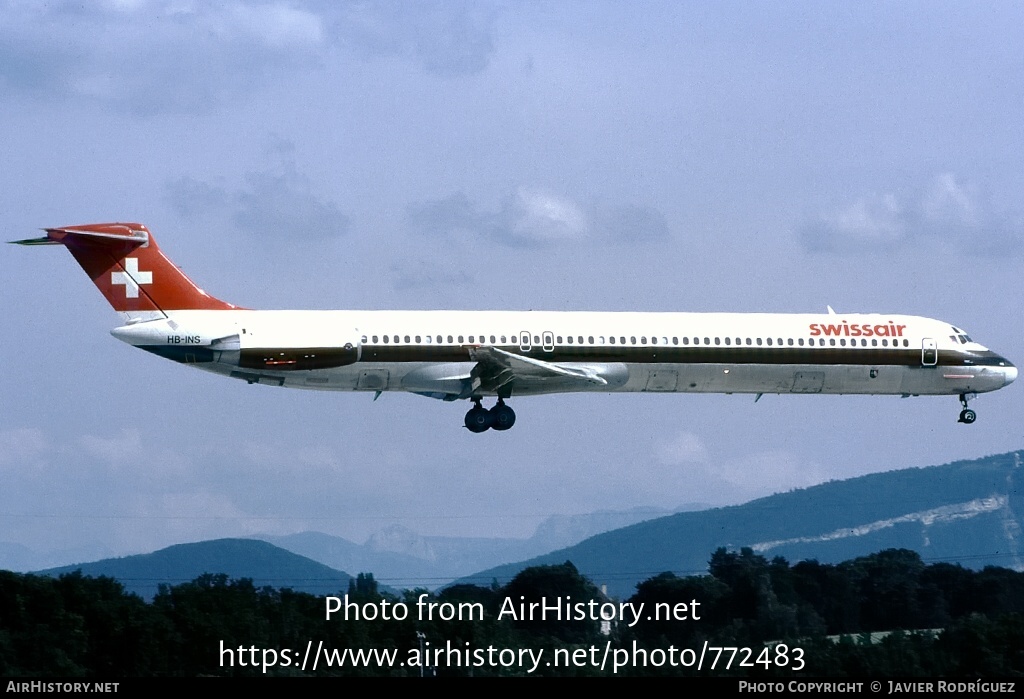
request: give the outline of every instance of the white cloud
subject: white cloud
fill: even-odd
[[[506,196],[497,211],[489,212],[474,203],[460,191],[447,198],[411,204],[406,208],[406,220],[413,230],[424,235],[465,236],[472,238],[486,238],[514,247],[542,246],[579,243],[586,240],[617,243],[627,243],[664,238],[669,232],[663,214],[651,208],[633,204],[615,206],[603,205],[586,206],[565,195],[539,187],[521,186]]]
[[[655,457],[660,463],[668,465],[678,465],[700,463],[707,463],[709,459],[708,451],[698,436],[689,432],[680,432],[671,439],[658,444],[655,449]]]
[[[327,39],[322,19],[314,13],[282,3],[185,3],[168,1],[154,2],[112,2],[79,6],[58,3],[0,7],[0,87],[46,100],[79,102],[84,99],[141,114],[208,111],[226,98],[249,98],[256,78],[283,77],[296,70],[321,63]]]
[[[841,253],[884,252],[912,246],[937,247],[970,254],[1010,254],[1020,252],[1024,233],[1024,224],[1019,217],[1014,218],[996,210],[981,199],[975,187],[962,185],[952,173],[943,173],[933,178],[927,187],[915,194],[901,196],[891,193],[862,196],[852,203],[835,211],[824,214],[799,228],[799,237],[805,248],[813,252],[837,252]]]
[[[817,484],[825,480],[825,474],[819,465],[805,462],[792,452],[781,450],[768,450],[722,462],[714,467],[714,472],[723,480],[736,490],[737,502],[778,492],[807,487]]]
[[[392,56],[418,64],[431,73],[447,76],[477,73],[487,67],[493,48],[491,25],[495,12],[486,4],[444,2],[408,3],[394,2],[323,3],[312,9],[301,3],[241,1],[215,3],[184,0],[109,0],[99,3],[5,3],[0,6],[0,89],[49,101],[80,103],[83,99],[139,114],[207,112],[229,99],[250,100],[258,86],[266,87],[306,70],[339,61],[338,46],[350,47],[363,60]]]
[[[396,57],[420,63],[428,72],[446,76],[470,75],[483,71],[488,65],[493,52],[492,25],[497,12],[490,2],[470,2],[455,0],[427,0],[413,3],[384,0],[352,3],[342,8],[338,31],[342,42],[368,57]]]
[[[512,238],[542,243],[564,241],[583,238],[588,234],[590,226],[587,216],[577,204],[566,197],[541,190],[523,187],[517,190],[504,207],[502,214],[505,224],[505,229]]]
[[[680,493],[688,493],[692,499],[722,504],[733,504],[783,491],[815,485],[826,479],[825,473],[819,465],[805,462],[794,453],[784,450],[766,450],[724,459],[712,452],[698,435],[688,431],[681,431],[672,436],[655,443],[653,453],[657,477],[651,480],[659,485],[648,496],[648,502],[662,501],[667,507],[686,500]],[[665,492],[672,494],[672,498],[665,499]]]
[[[323,238],[346,234],[349,230],[350,220],[337,204],[316,194],[308,178],[298,172],[290,155],[291,143],[276,144],[279,163],[265,170],[250,172],[244,176],[244,186],[234,189],[185,176],[169,182],[164,186],[167,200],[178,214],[188,220],[200,220],[212,217],[224,217],[241,231],[267,239]]]
[[[952,173],[945,173],[936,177],[923,197],[921,204],[921,214],[925,220],[933,222],[966,227],[977,227],[981,222],[976,192],[968,189],[958,183]]]
[[[223,12],[229,32],[237,26],[269,46],[277,48],[292,45],[308,45],[315,46],[321,44],[326,37],[322,19],[313,13],[280,3],[274,3],[266,5],[254,5],[242,3],[235,3],[224,8]]]

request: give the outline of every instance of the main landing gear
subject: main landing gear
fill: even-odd
[[[958,422],[965,424],[973,424],[976,420],[977,416],[974,410],[968,408],[968,400],[966,394],[960,394],[959,397],[963,409],[960,413]]]
[[[471,432],[480,433],[492,428],[498,431],[508,430],[514,425],[516,417],[513,409],[505,404],[502,398],[499,398],[497,404],[489,410],[482,407],[480,398],[473,398],[474,407],[469,410],[465,417],[465,425]]]

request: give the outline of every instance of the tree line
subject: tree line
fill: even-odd
[[[578,656],[581,662],[555,667],[538,664],[532,675],[610,675],[613,669],[590,662],[586,651],[600,647],[645,660],[616,668],[616,674],[776,676],[999,676],[1024,674],[1024,573],[990,566],[978,572],[947,563],[925,564],[915,551],[892,549],[837,564],[766,558],[750,550],[716,550],[709,559],[709,575],[684,577],[664,572],[640,583],[628,600],[611,601],[570,563],[525,569],[505,585],[456,585],[438,591],[410,590],[397,595],[381,591],[371,574],[359,574],[340,595],[359,605],[403,604],[410,611],[425,600],[453,608],[484,610],[483,614],[454,618],[359,619],[325,618],[325,597],[284,589],[258,588],[249,580],[208,573],[187,584],[162,586],[151,603],[127,592],[115,579],[68,574],[56,578],[0,571],[0,676],[98,677],[302,675],[298,661],[263,667],[222,649],[305,649],[310,641],[330,649],[393,649],[403,658],[425,648],[544,650],[545,658]],[[319,667],[317,675],[518,675],[529,671],[519,663],[440,663],[417,667],[392,663]],[[611,609],[621,601],[645,612],[636,619],[565,618],[567,614],[534,614],[532,619],[506,613],[510,606],[565,603],[582,604],[594,600],[589,609]],[[720,662],[715,669],[666,661],[669,648],[676,653],[708,647],[749,649],[746,664]],[[648,619],[656,609],[684,611],[674,619]],[[793,649],[799,648],[802,669],[795,669]]]

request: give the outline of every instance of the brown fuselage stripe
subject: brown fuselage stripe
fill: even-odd
[[[556,346],[552,352],[536,347],[524,352],[518,345],[505,345],[498,348],[511,353],[549,362],[578,362],[648,364],[726,364],[833,365],[922,366],[922,352],[920,348],[802,347],[731,347],[607,346]],[[414,345],[363,345],[360,362],[398,363],[415,362],[471,362],[469,347],[445,345],[436,346]],[[937,366],[1001,366],[1012,366],[1006,360],[992,352],[965,355],[939,350]]]

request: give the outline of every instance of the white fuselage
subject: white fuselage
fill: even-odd
[[[495,395],[503,397],[572,391],[957,395],[993,391],[1015,380],[1017,368],[947,323],[922,317],[872,314],[794,314],[459,311],[322,311],[182,310],[147,319],[128,315],[129,323],[111,332],[121,340],[178,361],[255,383],[310,389],[350,391],[407,391],[449,400]]]

